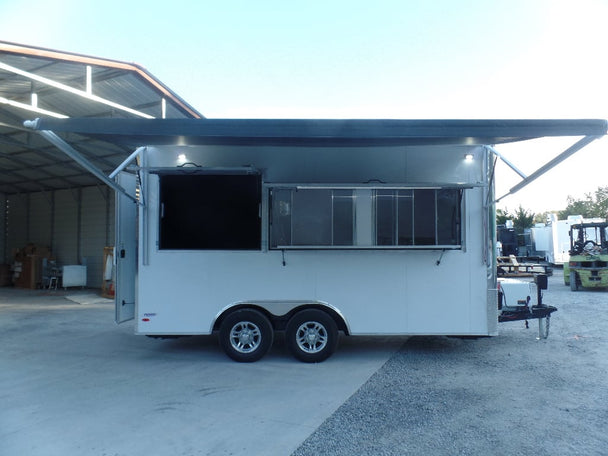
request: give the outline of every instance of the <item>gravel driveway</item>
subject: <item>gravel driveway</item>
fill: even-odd
[[[608,291],[572,291],[563,284],[562,271],[558,269],[549,280],[549,289],[544,292],[544,303],[558,307],[551,320],[551,331],[548,340],[536,340],[538,325],[536,320],[530,321],[530,329],[525,329],[523,321],[500,324],[500,336],[473,340],[442,337],[413,337],[294,452],[293,456],[316,455],[556,455],[608,455],[608,344],[606,334],[608,327]]]

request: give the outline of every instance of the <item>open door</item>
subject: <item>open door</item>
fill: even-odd
[[[116,214],[115,218],[116,224],[115,234],[116,238],[115,248],[116,270],[115,321],[119,324],[134,318],[135,310],[135,294],[137,263],[137,204],[120,192],[116,192]],[[121,172],[117,177],[118,183],[131,195],[135,195],[136,187],[136,175]]]

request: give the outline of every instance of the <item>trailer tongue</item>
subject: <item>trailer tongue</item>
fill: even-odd
[[[539,274],[534,277],[534,282],[536,285],[536,305],[530,305],[531,298],[529,293],[532,288],[532,283],[514,279],[498,279],[499,289],[498,296],[499,322],[524,321],[528,328],[528,320],[538,319],[539,329],[538,339],[544,339],[548,337],[550,325],[550,317],[553,312],[558,311],[556,307],[543,304],[542,299],[542,291],[548,288],[547,276],[543,274]],[[523,299],[516,299],[523,297]]]

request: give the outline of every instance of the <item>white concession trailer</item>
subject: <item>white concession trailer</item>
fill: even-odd
[[[584,137],[537,174],[542,173],[607,131],[605,120],[216,120],[42,119],[28,124],[117,190],[116,289],[116,322],[135,319],[135,333],[159,337],[218,333],[222,348],[236,361],[256,361],[270,348],[275,331],[285,331],[286,344],[297,359],[309,362],[323,361],[334,352],[340,332],[349,335],[427,335],[490,336],[498,334],[494,174],[497,144],[546,136],[580,136]],[[108,177],[101,173],[55,133],[80,134],[132,146],[135,152]],[[523,176],[525,184],[539,176]]]

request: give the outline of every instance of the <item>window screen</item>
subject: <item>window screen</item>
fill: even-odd
[[[462,191],[458,189],[417,189],[413,190],[375,190],[375,240],[377,246],[455,246],[461,243],[461,229],[460,216]]]
[[[172,174],[160,176],[160,218],[159,249],[257,250],[261,248],[261,225],[260,214],[261,192],[261,180],[259,175],[199,175]]]
[[[352,190],[327,189],[308,189],[274,188],[272,192],[271,225],[271,247],[276,248],[294,246],[352,246],[354,234],[354,207]]]
[[[461,244],[461,206],[462,190],[457,188],[435,189],[383,189],[367,190],[331,188],[324,189],[271,188],[270,213],[270,248],[326,248],[330,247],[355,248],[425,248],[446,247],[459,248]]]

